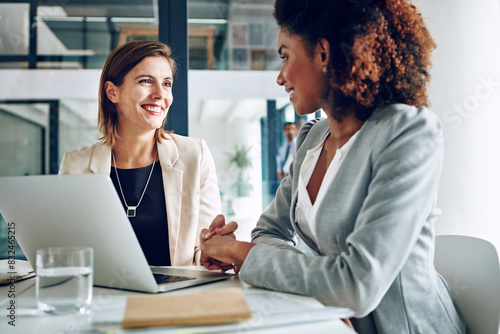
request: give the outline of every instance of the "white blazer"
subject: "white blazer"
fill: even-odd
[[[202,229],[208,227],[215,216],[220,213],[220,197],[214,161],[205,141],[201,139],[191,138],[173,134],[166,134],[167,138],[162,140],[158,145],[158,156],[161,165],[168,223],[168,238],[171,262],[172,266],[198,265],[201,253],[199,247],[199,234]],[[109,176],[111,171],[111,148],[101,140],[92,145],[68,152],[63,157],[60,168],[59,174],[74,174],[97,173]]]

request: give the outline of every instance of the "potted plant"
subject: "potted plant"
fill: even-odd
[[[249,152],[251,149],[251,147],[244,145],[239,146],[237,144],[233,153],[227,153],[229,158],[229,166],[235,166],[238,170],[237,181],[233,184],[233,188],[236,192],[236,197],[247,197],[253,189],[253,187],[249,181],[248,177],[246,174],[247,169],[252,166],[252,162],[249,156]]]

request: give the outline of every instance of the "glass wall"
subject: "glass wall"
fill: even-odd
[[[59,127],[58,160],[60,162],[65,152],[92,144],[98,140],[100,136],[98,129],[97,123],[98,105],[97,100],[73,99],[61,99],[59,119],[58,121]]]
[[[3,55],[27,55],[29,51],[29,4],[17,3],[0,3],[0,53]]]
[[[0,3],[0,60],[0,69],[9,68],[28,68],[28,63],[26,59],[29,52],[29,4],[25,3]]]
[[[37,46],[38,68],[71,68],[100,69],[111,51],[119,45],[129,41],[141,39],[158,39],[158,19],[155,15],[153,0],[149,1],[124,1],[119,3],[115,1],[75,1],[53,2],[54,5],[38,6],[36,19],[37,25]]]
[[[123,43],[134,40],[157,40],[159,23],[157,0],[102,1],[74,0],[72,1],[47,1],[38,3],[35,17],[30,18],[30,4],[26,3],[10,3],[6,1],[0,1],[0,56],[22,55],[27,57],[30,52],[30,37],[36,38],[36,68],[87,69],[100,69],[111,51]],[[189,68],[207,70],[279,70],[280,60],[276,51],[278,29],[272,16],[273,0],[248,1],[236,0],[188,0]],[[0,68],[26,68],[27,63],[14,58],[0,58]],[[30,31],[30,19],[34,22]]]
[[[18,104],[12,105],[0,104],[0,176],[9,176],[34,175],[43,174],[45,169],[44,163],[45,159],[45,127],[42,122],[38,123],[36,121],[37,116],[42,115],[47,115],[47,106],[39,104],[35,105]]]
[[[43,123],[44,115],[47,115],[48,109],[46,105],[39,104],[35,105],[21,104],[0,104],[0,176],[11,176],[36,175],[44,173],[45,149],[45,127]],[[6,236],[8,232],[7,225],[0,214],[0,259],[7,257],[9,250]],[[18,259],[24,259],[21,249],[16,244],[16,252]]]

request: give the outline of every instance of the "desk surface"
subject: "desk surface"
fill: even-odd
[[[119,303],[129,296],[142,294],[136,292],[94,287],[92,317],[85,317],[73,314],[65,315],[51,315],[39,314],[36,309],[35,290],[35,279],[33,278],[17,283],[13,286],[0,286],[0,333],[46,334],[75,333],[72,329],[79,327],[89,328],[90,319],[94,319],[91,330],[78,333],[93,334],[101,334],[150,333],[192,333],[215,332],[208,327],[185,328],[180,330],[175,330],[168,328],[127,331],[121,329],[119,323],[109,324],[95,323],[95,313],[99,313],[109,305]],[[272,327],[261,327],[263,315],[252,309],[254,313],[253,317],[245,323],[241,323],[224,333],[253,333],[260,334],[283,333],[317,333],[354,334],[337,316],[322,316],[322,319],[302,320],[298,322],[294,315],[290,314],[289,321]],[[245,293],[256,292],[265,296],[281,296],[275,300],[285,298],[292,303],[296,302],[317,307],[315,299],[289,294],[279,293],[253,288],[243,283],[236,277],[229,280],[168,292],[168,294],[177,295],[230,287],[241,287]],[[8,308],[13,300],[15,304],[15,326],[9,325],[9,312]],[[265,309],[273,308],[272,302],[266,301]],[[323,311],[318,308],[319,312],[309,312],[312,318]]]

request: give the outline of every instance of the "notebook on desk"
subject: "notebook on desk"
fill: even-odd
[[[59,246],[87,246],[94,248],[94,285],[129,290],[155,293],[169,291],[228,278],[234,275],[202,270],[149,266],[131,225],[127,217],[110,178],[104,175],[86,174],[82,175],[51,175],[8,177],[0,177],[0,212],[15,234],[17,242],[33,268],[36,268],[36,249],[41,248]]]

